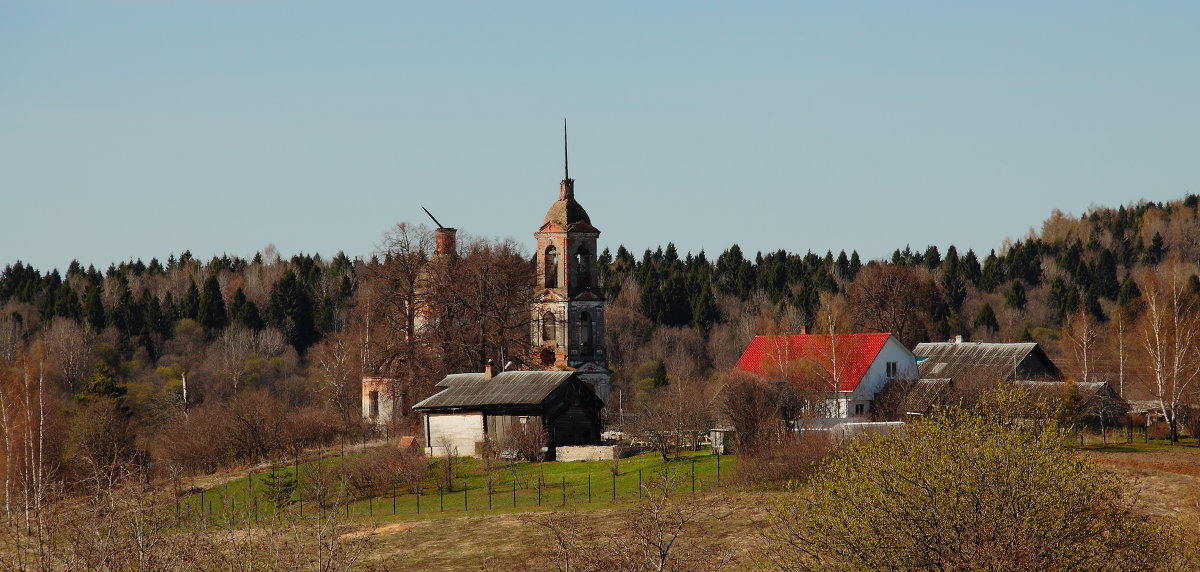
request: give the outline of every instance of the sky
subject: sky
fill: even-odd
[[[856,251],[869,260],[906,246],[989,250],[1038,228],[1054,208],[1079,216],[1090,207],[1170,200],[1200,192],[1200,33],[1200,2],[390,2],[146,1],[0,3],[0,267],[21,260],[41,269],[166,257],[187,250],[200,259],[222,254],[248,257],[272,244],[282,254],[371,256],[386,231],[398,222],[428,223],[422,205],[447,225],[474,236],[514,238],[529,249],[562,177],[562,120],[569,121],[571,177],[605,248],[624,245],[636,254],[672,241],[681,252],[705,250],[712,258],[736,242],[745,251]]]

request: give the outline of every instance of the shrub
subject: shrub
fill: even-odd
[[[1119,478],[1076,456],[1064,446],[1056,427],[1033,428],[1023,424],[1009,424],[960,410],[952,410],[942,416],[910,425],[905,435],[870,436],[851,442],[802,488],[794,490],[773,512],[765,560],[783,570],[987,569],[992,570],[1104,570],[1153,568],[1161,556],[1152,548],[1153,528],[1131,513],[1131,503]]]

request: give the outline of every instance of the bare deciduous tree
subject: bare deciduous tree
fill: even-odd
[[[891,333],[903,342],[912,343],[924,337],[925,328],[920,319],[924,302],[928,298],[922,290],[922,282],[929,278],[921,275],[922,270],[916,267],[876,264],[869,264],[860,271],[849,288],[850,303],[855,312],[855,323],[859,331]]]
[[[1193,265],[1173,261],[1155,270],[1140,273],[1138,280],[1144,303],[1137,334],[1147,368],[1143,381],[1157,403],[1170,428],[1171,442],[1178,441],[1178,427],[1181,406],[1187,393],[1191,391],[1200,373],[1200,308],[1197,304],[1197,294],[1191,291],[1187,280],[1196,273]]]
[[[71,319],[56,317],[48,328],[43,331],[42,338],[46,345],[50,358],[56,363],[61,374],[65,389],[70,393],[75,393],[91,358],[91,346],[95,335]]]

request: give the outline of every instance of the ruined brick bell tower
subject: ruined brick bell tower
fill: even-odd
[[[534,235],[537,240],[536,261],[536,284],[532,312],[532,330],[533,363],[545,369],[574,369],[581,380],[593,389],[601,399],[607,400],[611,384],[611,372],[608,368],[604,342],[604,318],[605,300],[598,287],[595,265],[599,230],[592,225],[589,216],[574,197],[574,181],[569,176],[566,148],[566,125],[564,120],[564,178],[560,183],[558,200],[552,204],[541,227]]]

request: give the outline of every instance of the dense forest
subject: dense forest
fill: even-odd
[[[452,253],[435,254],[435,231],[403,222],[385,234],[378,252],[366,259],[299,254],[286,259],[270,248],[248,260],[228,255],[200,261],[186,251],[165,261],[127,261],[102,270],[73,264],[62,273],[13,262],[0,275],[0,416],[7,482],[26,489],[54,481],[69,489],[95,478],[96,468],[127,459],[175,473],[206,472],[230,461],[267,459],[367,432],[359,416],[359,378],[365,374],[395,377],[402,410],[427,394],[446,372],[479,370],[488,359],[525,368],[533,271],[528,249],[513,241],[461,237]],[[769,252],[747,255],[735,244],[711,260],[706,252],[680,254],[672,244],[636,256],[623,246],[597,257],[598,270],[608,300],[607,341],[618,401],[646,398],[668,384],[721,378],[754,334],[808,331],[890,331],[908,345],[960,335],[979,341],[1039,341],[1072,379],[1112,381],[1129,397],[1157,397],[1151,357],[1131,333],[1147,321],[1167,280],[1189,301],[1200,291],[1193,262],[1200,259],[1200,198],[1189,195],[1184,200],[1091,209],[1078,218],[1055,211],[1039,230],[984,253],[948,247],[897,248],[890,259],[863,261],[858,253]],[[394,431],[416,433],[411,414],[398,420]]]

